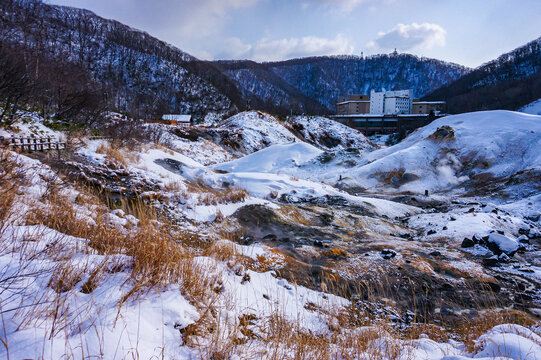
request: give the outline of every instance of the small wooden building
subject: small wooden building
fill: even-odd
[[[167,125],[178,126],[191,126],[192,124],[192,119],[191,115],[175,114],[164,114],[161,119],[148,119],[144,121],[147,123],[155,123]]]
[[[163,115],[162,116],[162,120],[167,122],[168,121],[169,121],[171,125],[184,126],[188,126],[192,125],[192,119],[191,115],[177,114],[165,114]]]

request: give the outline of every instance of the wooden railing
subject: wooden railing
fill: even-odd
[[[42,151],[61,150],[65,149],[66,143],[57,141],[54,137],[25,137],[21,136],[19,137],[13,136],[15,137],[0,137],[0,144],[7,147],[24,152]]]

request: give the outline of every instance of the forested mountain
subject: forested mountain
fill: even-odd
[[[340,97],[350,94],[368,94],[371,89],[378,90],[384,89],[388,90],[412,88],[416,97],[420,97],[468,73],[469,69],[463,66],[433,59],[421,58],[407,54],[391,54],[366,57],[344,56],[315,57],[257,64],[250,61],[219,61],[216,65],[235,81],[245,96],[252,95],[276,105],[295,103],[297,97],[287,90],[291,87],[306,97],[315,100],[329,111],[334,111],[336,100]],[[305,107],[300,109],[310,113],[310,108]]]
[[[104,19],[87,10],[50,5],[34,0],[5,0],[0,2],[1,30],[0,36],[2,57],[7,62],[20,62],[19,67],[26,69],[28,81],[35,82],[48,77],[47,85],[54,87],[66,87],[61,81],[84,77],[94,82],[89,92],[102,94],[100,99],[107,107],[120,111],[126,111],[140,116],[165,112],[182,112],[201,114],[210,111],[226,111],[234,105],[242,105],[241,95],[233,83],[210,63],[201,61],[178,49],[143,32],[131,28],[116,21]],[[49,71],[50,64],[55,64],[55,71]],[[59,70],[70,68],[69,75]],[[57,105],[67,99],[55,99]]]
[[[288,114],[292,111],[296,113],[300,113],[305,112],[313,114],[321,114],[329,112],[328,108],[320,103],[317,99],[311,97],[305,94],[302,90],[295,87],[269,69],[266,63],[262,64],[247,60],[243,61],[218,61],[214,63],[220,70],[236,83],[238,88],[242,91],[243,96],[247,99],[248,106],[255,109],[266,109],[275,112]]]
[[[540,97],[541,89],[541,39],[536,40],[473,71],[460,65],[406,54],[373,55],[368,57],[346,56],[313,57],[276,62],[258,63],[251,61],[202,61],[144,32],[133,29],[116,21],[104,19],[87,10],[45,4],[39,0],[2,0],[0,4],[0,106],[4,116],[14,112],[21,103],[30,103],[58,118],[82,118],[84,122],[105,110],[125,112],[138,117],[154,116],[163,113],[187,113],[201,117],[209,112],[225,113],[250,108],[281,114],[297,113],[322,114],[334,112],[337,99],[348,94],[366,94],[373,90],[413,89],[414,95],[429,100],[447,100],[449,109],[454,112],[501,108],[514,110]]]
[[[458,113],[472,111],[498,109],[516,110],[527,104],[541,97],[541,37],[508,53],[502,55],[496,59],[483,65],[459,79],[427,95],[424,99],[429,100],[441,99],[448,101],[448,108],[453,112]]]

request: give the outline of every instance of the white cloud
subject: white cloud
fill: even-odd
[[[418,49],[429,49],[435,46],[444,46],[445,44],[446,31],[440,26],[436,24],[424,23],[420,24],[416,23],[410,24],[399,24],[387,32],[380,32],[375,40],[367,44],[367,47],[378,50],[390,50],[397,49],[403,51],[407,51],[415,48]]]
[[[276,61],[293,58],[302,57],[327,55],[348,54],[352,54],[354,49],[349,40],[340,34],[334,39],[330,39],[310,36],[299,38],[288,38],[273,40],[266,38],[261,39],[252,45],[243,43],[239,38],[230,38],[225,43],[225,49],[217,58],[251,59],[257,61]]]
[[[196,1],[183,1],[183,6],[177,11],[178,16],[174,22],[179,34],[184,37],[205,37],[216,33],[222,28],[224,19],[227,15],[228,11],[236,9],[250,7],[256,4],[259,0],[200,0]]]
[[[200,38],[216,34],[222,29],[231,13],[236,9],[252,7],[262,0],[161,0],[157,1],[137,0],[53,0],[54,3],[91,9],[109,18],[113,18],[137,28],[143,29],[160,38],[170,42],[176,42],[180,39],[185,41],[194,38]]]
[[[314,3],[327,6],[328,7],[343,13],[349,13],[362,4],[369,2],[374,2],[374,0],[313,0]],[[393,1],[391,0],[385,0],[388,1]],[[384,1],[380,0],[378,1]]]
[[[250,52],[252,48],[252,45],[244,43],[241,39],[234,37],[224,40],[224,45],[225,47],[223,51],[223,55],[218,56],[221,58],[234,59],[244,59],[250,57]]]

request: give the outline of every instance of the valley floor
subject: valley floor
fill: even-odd
[[[498,111],[457,115],[438,120],[391,147],[379,146],[345,126],[320,117],[296,117],[283,122],[261,112],[244,112],[222,122],[217,128],[180,129],[148,124],[154,138],[145,140],[110,138],[96,140],[47,129],[36,114],[26,112],[12,129],[0,130],[0,136],[52,136],[64,139],[68,145],[64,151],[23,153],[0,147],[0,353],[3,358],[16,359],[106,358],[225,359],[541,359],[541,154],[541,116]]]

